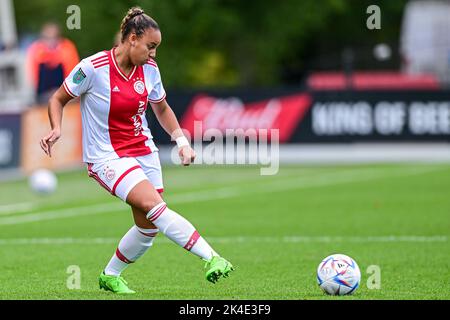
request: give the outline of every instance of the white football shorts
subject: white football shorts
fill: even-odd
[[[116,196],[125,201],[129,192],[140,182],[146,179],[152,184],[160,194],[164,191],[163,187],[162,174],[158,152],[155,151],[147,155],[135,157],[126,157],[110,160],[103,163],[87,163],[88,175],[93,178],[103,187],[114,196]]]

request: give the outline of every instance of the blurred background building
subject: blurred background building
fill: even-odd
[[[201,1],[87,1],[50,0],[29,2],[24,0],[0,0],[0,169],[25,172],[41,167],[60,169],[81,166],[80,118],[77,101],[73,101],[65,110],[63,139],[57,146],[55,158],[47,159],[38,146],[39,137],[49,129],[45,99],[41,99],[26,59],[34,56],[33,46],[42,34],[42,29],[50,21],[60,26],[61,35],[71,53],[44,52],[41,60],[55,62],[61,75],[53,78],[51,85],[61,84],[63,76],[77,60],[112,47],[123,16],[131,5],[140,5],[160,24],[163,36],[157,59],[168,94],[168,100],[185,128],[192,128],[193,121],[204,121],[204,130],[214,127],[222,129],[280,129],[281,162],[384,161],[450,161],[450,20],[450,0],[377,1],[315,0],[286,0],[274,5],[273,1]],[[166,161],[164,145],[171,142],[149,113],[153,133]],[[67,27],[69,5],[79,5],[81,29],[71,29]],[[374,17],[366,9],[375,3],[379,8],[380,17]],[[369,29],[367,20],[379,18],[380,28]],[[34,70],[34,77],[44,73]]]

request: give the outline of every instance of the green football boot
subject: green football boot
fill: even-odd
[[[220,277],[224,277],[224,278],[228,277],[230,272],[234,270],[233,266],[230,262],[223,258],[219,256],[214,256],[211,260],[206,262],[205,266],[206,272],[206,278],[209,282],[216,283],[219,279]]]
[[[104,289],[106,291],[112,291],[113,293],[122,294],[132,294],[136,293],[136,292],[128,288],[128,284],[121,276],[117,276],[105,275],[103,271],[99,278],[99,285],[100,289]]]

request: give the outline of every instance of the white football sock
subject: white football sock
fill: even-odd
[[[182,247],[205,260],[209,260],[214,256],[218,255],[202,237],[201,237],[192,224],[180,215],[167,207],[166,203],[162,202],[148,212],[147,217],[158,229],[170,239]]]
[[[140,228],[135,225],[127,232],[121,240],[115,253],[109,262],[104,271],[106,275],[110,275],[119,276],[124,269],[131,263],[135,262],[140,257],[152,246],[154,239],[158,232],[158,229],[146,229]]]

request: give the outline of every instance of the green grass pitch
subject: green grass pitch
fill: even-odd
[[[271,300],[302,299],[450,299],[450,246],[448,240],[450,229],[450,166],[442,164],[392,164],[388,165],[321,166],[283,166],[276,176],[261,176],[258,167],[223,166],[168,167],[164,169],[165,199],[169,206],[190,220],[215,249],[236,266],[236,271],[227,279],[222,279],[214,285],[205,281],[202,261],[166,239],[162,234],[158,235],[152,248],[122,274],[138,295],[124,297],[98,290],[98,276],[116,248],[118,241],[133,224],[130,209],[118,199],[110,195],[83,171],[58,174],[59,184],[57,191],[50,196],[37,196],[29,190],[26,181],[0,182],[0,299],[267,299]],[[331,253],[342,253],[354,257],[361,270],[362,278],[360,286],[352,296],[332,297],[323,294],[316,283],[316,268],[322,259]],[[380,267],[380,289],[368,289],[371,274],[366,271],[372,264]],[[68,266],[78,266],[81,274],[80,289],[68,289],[67,282],[72,277]]]

